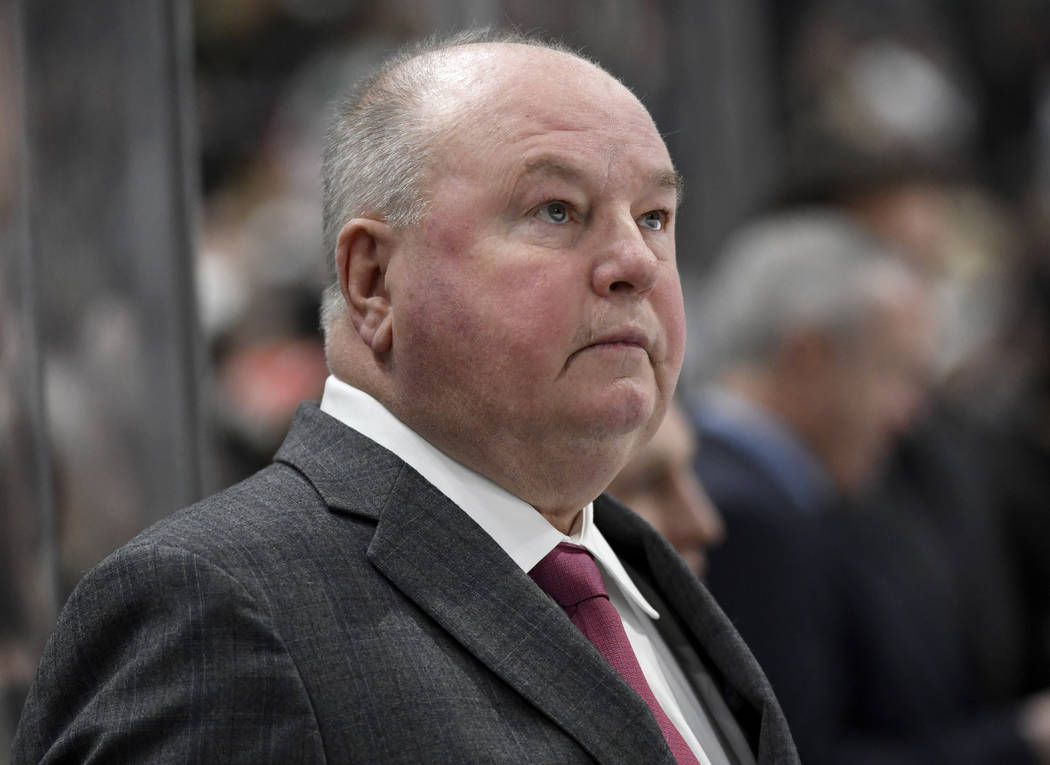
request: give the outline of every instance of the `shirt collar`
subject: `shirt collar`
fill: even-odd
[[[526,573],[561,542],[570,541],[587,548],[605,572],[635,605],[655,620],[659,615],[637,589],[609,544],[594,523],[592,502],[583,507],[579,529],[570,538],[562,534],[531,506],[482,475],[451,458],[399,420],[376,398],[330,375],[326,381],[320,406],[321,410],[397,455],[471,517],[512,559]]]

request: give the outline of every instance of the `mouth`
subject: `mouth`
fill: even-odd
[[[638,327],[630,326],[601,333],[584,344],[571,354],[569,361],[579,355],[589,351],[621,353],[637,350],[649,354],[652,342],[648,334]]]

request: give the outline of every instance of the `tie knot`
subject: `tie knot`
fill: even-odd
[[[564,609],[572,608],[584,600],[598,596],[608,596],[600,572],[589,551],[583,547],[564,542],[559,544],[529,572],[530,577]]]

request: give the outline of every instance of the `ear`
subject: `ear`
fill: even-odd
[[[392,346],[392,318],[390,298],[385,283],[386,272],[392,250],[393,240],[391,228],[385,222],[364,218],[357,218],[348,222],[339,233],[336,249],[336,265],[340,287],[347,306],[351,322],[361,339],[377,354],[387,353]]]

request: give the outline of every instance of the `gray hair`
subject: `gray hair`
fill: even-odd
[[[481,29],[442,38],[432,38],[413,44],[396,53],[336,104],[324,140],[322,163],[322,208],[325,257],[329,260],[330,283],[322,296],[321,325],[326,333],[343,308],[338,280],[334,276],[334,253],[340,231],[354,217],[375,217],[395,226],[414,226],[422,220],[427,209],[426,175],[442,124],[428,119],[423,101],[434,84],[433,55],[457,47],[481,43],[516,43],[551,49],[588,59],[556,42],[526,36],[515,32]]]
[[[694,326],[690,327],[696,358],[691,359],[690,374],[695,384],[709,380],[734,364],[767,362],[787,335],[801,328],[817,328],[846,343],[852,339],[870,316],[886,271],[907,273],[907,266],[842,214],[815,208],[774,215],[742,227],[730,238],[716,266],[700,292]]]

